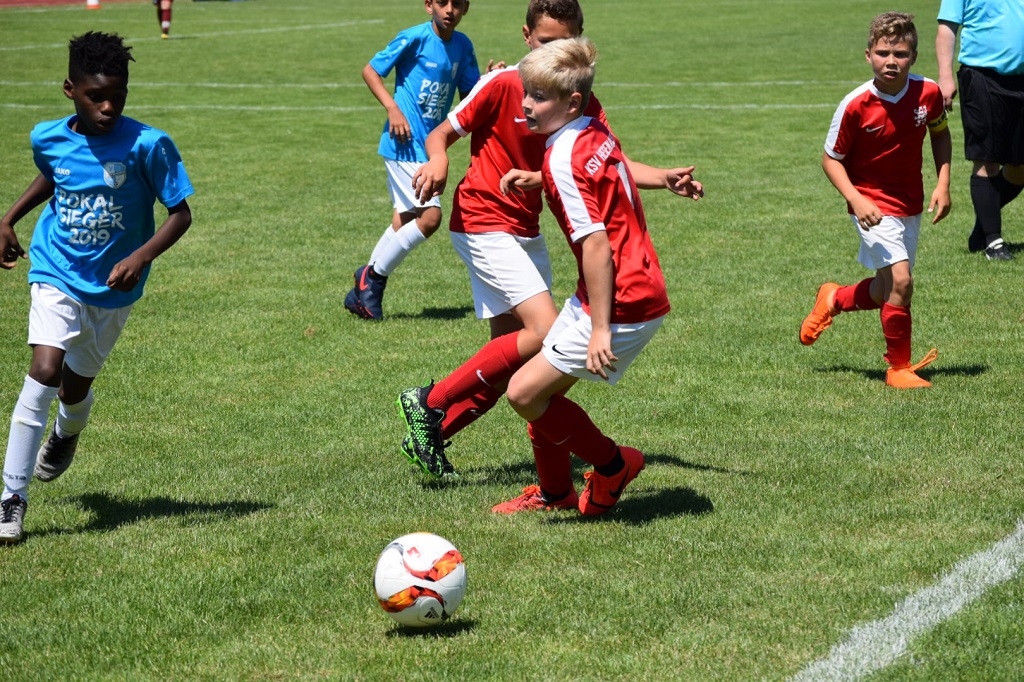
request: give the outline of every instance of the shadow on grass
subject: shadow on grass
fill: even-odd
[[[977,377],[988,371],[988,365],[971,364],[973,365],[930,366],[917,372],[922,378],[929,379],[936,376],[952,376]],[[869,379],[876,380],[884,382],[886,375],[885,370],[873,369],[865,369],[861,367],[854,367],[847,365],[831,365],[825,367],[817,368],[813,371],[824,373],[858,373]]]
[[[408,313],[397,313],[390,315],[386,315],[386,318],[397,319],[453,320],[462,319],[474,314],[474,308],[470,306],[459,306],[461,307],[443,308],[434,307],[424,308],[420,314]]]
[[[524,460],[517,463],[507,465],[459,468],[456,460],[454,464],[459,473],[459,477],[435,479],[422,474],[422,487],[431,489],[444,488],[472,485],[511,485],[523,487],[537,483],[537,472],[533,460]],[[688,461],[673,455],[652,453],[645,455],[646,466],[661,465],[706,472],[747,476],[751,472],[720,467]],[[573,479],[579,481],[583,479],[583,473],[590,470],[590,465],[574,456],[571,463]]]
[[[478,622],[474,619],[457,619],[456,620],[443,622],[431,627],[418,628],[403,626],[394,627],[385,634],[389,637],[444,639],[458,636],[475,629]]]
[[[628,491],[612,510],[600,516],[588,517],[573,515],[552,516],[547,521],[554,524],[575,523],[594,523],[614,521],[638,525],[646,524],[660,518],[671,518],[685,516],[701,516],[714,512],[714,504],[709,498],[690,488],[679,487],[649,491]]]
[[[213,503],[184,501],[163,497],[157,497],[139,500],[126,500],[103,493],[81,495],[70,500],[92,516],[92,520],[83,526],[69,529],[55,529],[32,532],[33,537],[64,534],[111,531],[123,526],[149,519],[176,517],[190,517],[196,523],[246,516],[273,507],[265,503],[238,500]]]

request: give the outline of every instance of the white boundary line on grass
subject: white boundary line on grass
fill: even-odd
[[[833,646],[828,656],[816,661],[791,678],[792,682],[845,681],[859,680],[896,662],[907,650],[912,640],[943,622],[983,595],[986,590],[1012,579],[1024,563],[1024,519],[1018,519],[1016,531],[985,551],[977,553],[958,563],[938,582],[913,594],[898,605],[888,617],[852,629],[844,642]]]
[[[190,34],[178,34],[177,39],[186,38],[201,39],[237,35],[278,33],[282,32],[295,31],[317,30],[384,23],[382,18],[373,20],[365,20],[341,22],[325,24],[286,26],[267,28],[237,30]],[[66,48],[67,44],[67,43],[9,46],[0,46],[0,52],[19,51],[24,50]],[[154,36],[137,38],[125,38],[130,45],[140,42],[157,41],[161,39]]]
[[[148,87],[169,88],[173,87],[221,89],[285,89],[290,88],[309,89],[365,88],[364,82],[335,83],[251,83],[185,82],[144,82],[132,81],[132,87]],[[714,81],[700,82],[670,82],[653,83],[599,83],[600,88],[610,87],[630,89],[703,87],[716,88],[741,87],[767,87],[780,85],[851,85],[857,81],[767,81],[721,82]],[[25,87],[54,85],[52,81],[45,82],[0,80],[0,86],[18,86]]]
[[[346,113],[370,111],[380,111],[380,106],[328,106],[248,105],[207,105],[201,104],[171,105],[129,105],[128,116],[132,111],[153,110],[170,110],[193,111],[198,110],[264,112],[319,112]],[[716,110],[739,111],[813,109],[833,109],[833,104],[741,104],[727,105],[689,104],[621,105],[612,105],[604,107],[608,111],[627,110]],[[38,104],[0,103],[0,109],[35,109],[46,110],[60,108],[60,104]]]

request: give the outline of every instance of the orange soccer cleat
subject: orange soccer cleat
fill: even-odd
[[[800,340],[802,344],[808,346],[813,344],[825,329],[831,325],[834,317],[841,312],[833,307],[833,300],[835,292],[841,287],[838,283],[826,282],[819,287],[812,310],[803,321],[800,331]]]
[[[574,489],[562,499],[555,501],[550,501],[546,499],[538,485],[532,485],[523,489],[523,494],[511,500],[499,504],[492,507],[492,512],[502,514],[512,514],[523,511],[551,511],[561,509],[576,509],[579,497]]]
[[[594,471],[586,472],[587,484],[579,500],[579,509],[582,514],[588,516],[602,515],[615,505],[624,489],[640,472],[645,467],[644,454],[635,448],[621,447],[619,449],[625,465],[619,473],[609,477],[603,476]]]
[[[915,364],[901,367],[892,367],[886,371],[886,384],[891,387],[899,389],[928,388],[933,384],[917,375],[916,371],[926,366],[935,360],[938,354],[936,349],[932,348],[925,356],[922,360]]]

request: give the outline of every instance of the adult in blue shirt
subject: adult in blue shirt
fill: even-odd
[[[1012,260],[1013,256],[1002,237],[1001,208],[1019,195],[1024,185],[1024,4],[1019,0],[942,0],[939,11],[936,43],[939,83],[947,110],[951,110],[959,86],[966,158],[973,163],[970,186],[976,221],[967,245],[971,252],[984,252],[989,260]],[[960,34],[959,69],[954,80],[953,61],[958,32]]]

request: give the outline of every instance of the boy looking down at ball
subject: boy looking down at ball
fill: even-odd
[[[670,309],[664,278],[649,234],[637,187],[617,140],[600,120],[584,114],[594,77],[597,52],[590,40],[579,38],[551,42],[529,53],[518,66],[524,93],[522,105],[528,128],[535,134],[548,135],[541,173],[544,196],[577,261],[578,280],[575,294],[567,300],[543,342],[542,351],[527,361],[510,379],[506,395],[514,410],[527,421],[540,484],[526,488],[521,496],[492,508],[495,513],[576,508],[586,516],[602,515],[615,505],[627,485],[644,469],[644,455],[637,449],[618,445],[595,425],[585,410],[564,395],[579,379],[616,383],[660,327]],[[571,476],[570,455],[575,455],[594,465],[579,496]],[[512,170],[501,179],[504,190],[529,179],[530,171]]]

